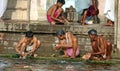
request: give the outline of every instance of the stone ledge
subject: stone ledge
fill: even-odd
[[[86,35],[88,31],[89,30],[94,28],[95,29],[98,31],[98,34],[103,35],[114,35],[114,27],[104,26],[101,24],[87,25],[83,26],[74,24],[72,25],[56,25],[54,26],[45,24],[45,25],[37,23],[30,24],[28,23],[29,24],[25,23],[20,22],[22,23],[17,23],[13,22],[15,23],[1,23],[0,30],[2,32],[21,32],[19,33],[24,32],[28,30],[31,30],[36,33],[49,33],[47,34],[52,33],[54,33],[58,30],[63,29],[61,30],[69,31],[75,34],[81,34]]]

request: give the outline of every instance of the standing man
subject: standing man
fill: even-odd
[[[105,40],[102,36],[97,35],[97,31],[93,29],[92,28],[89,32],[88,30],[88,34],[91,40],[92,50],[92,52],[90,53],[88,53],[81,58],[86,59],[99,60],[110,60],[112,49],[112,45],[109,41]]]
[[[66,33],[62,30],[58,30],[56,33],[57,36],[60,42],[60,43],[56,45],[56,49],[61,49],[59,48],[63,49],[64,53],[65,54],[61,57],[69,57],[74,58],[78,56],[79,54],[79,50],[77,37],[73,35],[73,34],[69,32]]]
[[[20,58],[26,59],[25,58],[29,55],[34,55],[32,56],[37,57],[37,54],[35,54],[36,50],[38,49],[40,45],[40,41],[35,37],[32,31],[27,31],[25,37],[22,38],[16,46],[15,49],[18,54],[20,54]]]

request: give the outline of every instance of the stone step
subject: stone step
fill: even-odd
[[[5,23],[1,23],[0,29],[1,33],[5,34],[4,35],[2,40],[0,40],[1,44],[0,42],[0,52],[6,54],[14,54],[16,53],[14,49],[15,46],[18,42],[24,35],[27,30],[32,30],[35,34],[35,35],[41,42],[41,46],[38,50],[37,53],[42,56],[51,56],[53,54],[57,54],[60,52],[58,51],[56,52],[53,48],[52,44],[55,44],[56,37],[55,34],[56,31],[62,29],[65,31],[67,31],[71,32],[76,36],[77,36],[80,48],[81,53],[87,52],[91,50],[91,43],[89,38],[87,34],[88,30],[93,29],[93,28],[97,30],[99,35],[103,35],[103,37],[107,38],[105,39],[109,39],[113,44],[114,42],[114,27],[107,27],[100,24],[90,25],[80,26],[82,25],[58,25],[54,26],[48,25],[44,25],[35,23],[31,23],[25,24],[22,22],[14,22],[10,23],[6,22]]]

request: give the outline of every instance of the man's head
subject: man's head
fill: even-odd
[[[27,31],[25,37],[26,37],[28,41],[32,40],[32,39],[34,35],[32,31]]]
[[[65,0],[57,0],[57,3],[59,7],[61,7],[65,4]]]
[[[60,40],[64,39],[65,32],[62,30],[58,30],[56,33],[56,35]]]
[[[94,29],[92,29],[88,31],[88,34],[91,39],[94,39],[97,35],[97,31]]]

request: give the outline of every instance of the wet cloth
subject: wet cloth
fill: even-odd
[[[75,0],[75,7],[78,14],[81,15],[83,13],[84,9],[88,9],[89,8],[91,4],[91,0]]]
[[[67,48],[66,51],[69,56],[72,56],[73,52],[73,48],[71,47],[72,48]],[[66,43],[67,45],[69,41],[68,37],[68,34],[66,32]],[[79,54],[79,47],[77,47],[76,54],[75,56],[78,56]]]
[[[2,17],[7,7],[7,4],[8,0],[0,0],[0,17]]]
[[[27,46],[25,51],[28,52],[32,50],[33,49],[33,45],[29,45]]]
[[[47,19],[49,23],[50,21],[50,23],[54,21],[49,14],[48,16],[47,14]],[[59,14],[59,10],[56,10],[53,16],[57,18],[58,14]]]
[[[112,21],[114,21],[114,6],[115,0],[106,0],[105,3],[104,13],[105,17]]]

